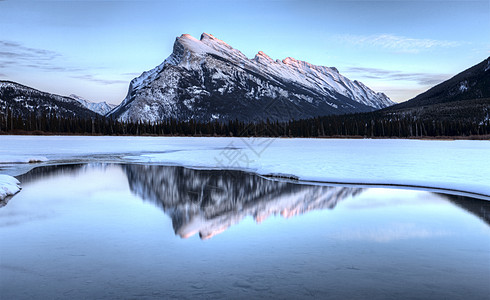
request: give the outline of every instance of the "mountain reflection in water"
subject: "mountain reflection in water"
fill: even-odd
[[[187,238],[198,233],[202,239],[207,239],[225,230],[232,225],[238,223],[247,216],[251,216],[260,223],[270,216],[279,214],[287,218],[313,210],[330,209],[334,208],[338,202],[346,198],[359,194],[364,189],[351,187],[305,185],[267,179],[256,175],[240,171],[206,170],[198,170],[172,166],[91,164],[86,165],[74,164],[68,165],[49,166],[36,168],[25,174],[17,177],[23,184],[52,176],[75,174],[93,168],[104,168],[111,167],[121,168],[127,177],[130,189],[135,194],[144,200],[150,202],[159,207],[171,218],[174,232],[181,237]]]
[[[152,165],[90,164],[78,165],[72,164],[37,168],[19,178],[24,189],[0,209],[0,299],[126,299],[201,299],[246,299],[329,299],[487,299],[490,292],[488,283],[490,254],[489,201],[437,193],[426,190],[360,187],[351,185],[324,186],[274,180],[244,172],[212,170],[200,170]],[[208,238],[224,230],[226,232],[204,243],[197,237]],[[260,227],[254,224],[267,219]]]
[[[265,179],[259,176],[238,171],[196,170],[179,167],[168,167],[149,165],[124,165],[123,168],[127,176],[131,190],[145,200],[151,201],[160,207],[171,217],[175,233],[182,237],[186,238],[198,233],[201,238],[206,239],[225,230],[230,226],[239,222],[247,216],[251,216],[258,222],[265,220],[268,216],[280,214],[287,218],[313,210],[329,208],[334,208],[338,202],[350,196],[354,196],[361,192],[360,188],[302,185]]]
[[[144,165],[130,164],[126,165],[96,164],[78,165],[61,165],[36,168],[25,174],[17,177],[23,184],[51,176],[75,174],[91,168],[101,168],[114,167],[121,168],[126,175],[131,191],[145,201],[148,201],[159,207],[171,218],[174,232],[185,239],[198,233],[201,239],[208,239],[251,215],[258,224],[272,215],[281,215],[287,218],[315,210],[332,209],[341,201],[359,195],[365,189],[357,187],[331,186],[298,184],[289,182],[266,179],[260,176],[240,171],[206,170],[198,170],[172,166]],[[490,202],[466,197],[440,194],[452,203],[472,213],[490,225]]]

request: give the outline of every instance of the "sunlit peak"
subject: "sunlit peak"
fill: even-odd
[[[216,40],[217,38],[215,37],[211,34],[210,34],[203,32],[201,35],[200,40],[202,41],[204,39],[209,39]]]
[[[269,56],[262,51],[260,51],[256,54],[255,59],[264,58],[267,60],[272,61],[273,61]]]

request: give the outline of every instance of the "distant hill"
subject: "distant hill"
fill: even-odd
[[[482,122],[485,121],[490,120],[490,98],[484,98],[482,99],[473,99],[454,101],[446,103],[440,103],[417,106],[401,109],[381,111],[381,116],[388,117],[395,115],[405,117],[410,117],[421,120],[446,121]]]
[[[443,103],[447,103],[464,100],[472,100],[490,98],[490,57],[480,63],[472,67],[437,85],[425,92],[408,101],[390,107],[384,110],[387,111],[394,111],[402,109],[426,106]]]
[[[69,97],[74,99],[81,103],[83,106],[99,114],[104,116],[117,106],[117,105],[106,103],[108,102],[92,102],[74,94],[71,94]]]
[[[37,117],[44,117],[50,114],[55,114],[60,117],[67,118],[79,117],[80,118],[91,118],[99,115],[93,111],[88,109],[75,99],[40,91],[30,87],[25,86],[21,84],[9,81],[0,81],[0,108],[3,113],[10,110],[14,116],[21,117],[25,119],[30,117],[33,113]]]
[[[456,75],[450,79],[439,84],[410,100],[378,111],[380,118],[393,116],[402,117],[411,117],[419,120],[448,121],[483,122],[490,120],[490,57],[480,63]]]

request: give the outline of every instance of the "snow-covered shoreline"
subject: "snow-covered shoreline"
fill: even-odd
[[[161,137],[107,137],[59,136],[0,136],[0,168],[0,174],[19,175],[27,170],[26,165],[18,162],[28,161],[32,158],[41,158],[42,163],[28,165],[30,166],[71,162],[90,162],[145,163],[179,165],[196,168],[238,169],[253,172],[261,175],[274,174],[282,174],[306,181],[354,183],[429,187],[439,189],[456,190],[490,196],[490,141],[437,141],[433,140],[307,139],[239,138]]]
[[[15,178],[11,176],[7,175],[1,175],[0,173],[0,201],[2,201],[6,198],[14,195],[20,191],[20,182]]]

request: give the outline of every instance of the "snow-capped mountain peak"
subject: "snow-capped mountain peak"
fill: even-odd
[[[92,111],[104,116],[105,115],[117,106],[118,105],[110,104],[106,103],[108,102],[95,102],[87,100],[82,97],[78,96],[74,94],[72,94],[68,96],[74,99],[84,106],[85,107]]]
[[[126,99],[110,114],[124,120],[157,121],[172,118],[183,120],[198,119],[204,121],[215,120],[217,115],[220,121],[237,119],[244,120],[258,120],[267,118],[285,121],[292,119],[306,118],[322,115],[369,111],[395,104],[383,94],[375,92],[360,82],[352,81],[340,74],[336,68],[315,65],[289,57],[282,60],[274,60],[261,50],[250,60],[243,53],[210,34],[204,32],[199,40],[186,33],[176,38],[172,53],[162,64],[132,80]],[[276,111],[274,115],[264,111],[267,103],[277,100],[283,111]]]
[[[184,48],[186,50],[191,51],[195,54],[200,55],[211,53],[215,53],[215,51],[208,45],[200,40],[197,39],[188,34],[184,34],[182,35],[176,39],[176,43],[180,43]],[[174,53],[172,54],[176,54],[175,51],[175,46],[174,48]]]
[[[231,51],[236,50],[225,42],[217,38],[212,35],[207,33],[203,33],[200,38],[200,41],[205,44],[211,47],[217,49],[215,48],[222,49],[226,49],[227,51]]]
[[[254,58],[254,60],[258,62],[262,60],[263,61],[266,63],[277,63],[277,61],[275,61],[262,51],[259,51]]]

